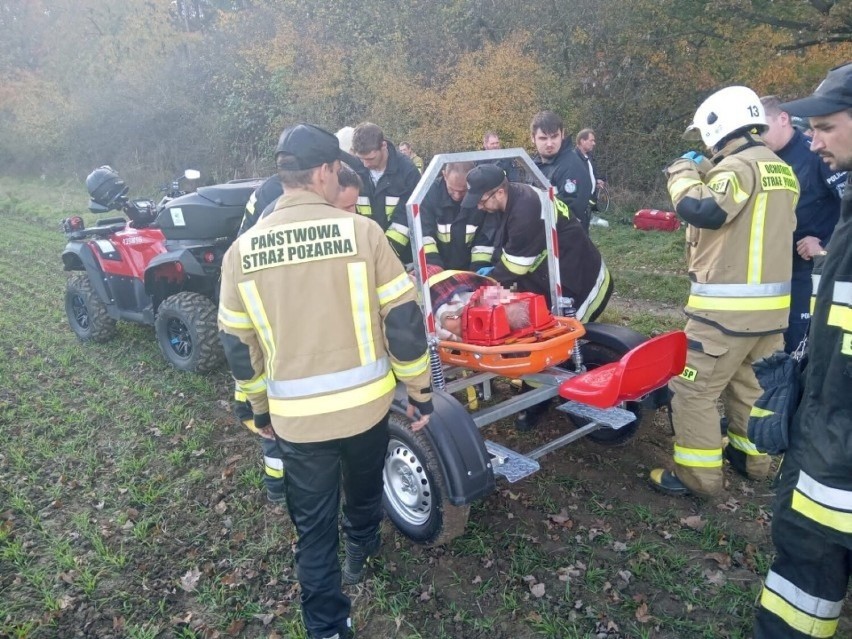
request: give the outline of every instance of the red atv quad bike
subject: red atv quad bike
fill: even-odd
[[[223,255],[237,235],[245,205],[260,180],[246,180],[199,188],[195,193],[184,194],[180,189],[181,180],[200,178],[199,172],[190,170],[171,183],[159,204],[146,200],[130,200],[127,196],[129,188],[112,168],[104,166],[92,172],[85,181],[91,198],[89,210],[97,214],[120,210],[126,217],[101,218],[94,227],[85,229],[83,219],[77,216],[62,220],[68,242],[62,254],[65,271],[73,272],[67,283],[65,297],[66,314],[72,330],[81,341],[104,342],[115,336],[117,319],[153,325],[160,348],[167,361],[179,370],[203,373],[217,367],[224,359],[218,338],[217,313],[220,269]]]

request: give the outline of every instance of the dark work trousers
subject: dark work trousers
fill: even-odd
[[[766,578],[757,613],[754,634],[755,639],[800,639],[818,637],[834,637],[852,569],[852,534],[840,532],[821,525],[795,511],[791,505],[800,471],[785,459],[781,469],[782,479],[775,502],[772,526],[772,536],[777,555]]]
[[[295,443],[279,440],[287,475],[286,488],[288,511],[298,534],[295,562],[301,589],[302,615],[309,637],[316,638],[330,637],[337,633],[347,637],[351,602],[341,589],[341,574],[338,556],[338,517],[341,482],[341,470],[344,497],[343,516],[343,531],[348,538],[357,543],[368,543],[377,533],[382,517],[383,468],[388,442],[388,420],[386,416],[368,431],[355,436],[323,442]]]
[[[285,470],[279,444],[278,441],[261,438],[261,444],[264,460],[264,482],[270,498],[274,498],[283,497],[285,492]]]
[[[804,337],[808,329],[810,318],[810,307],[812,288],[812,282],[811,278],[812,268],[800,268],[793,269],[791,285],[791,302],[788,328],[784,334],[785,352],[790,353],[794,351]],[[811,265],[808,261],[806,264]]]

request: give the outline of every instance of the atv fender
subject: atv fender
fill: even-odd
[[[103,273],[95,258],[92,248],[87,243],[75,241],[70,241],[62,252],[62,258],[65,271],[85,271],[97,295],[106,306],[107,312],[112,319],[119,319],[120,315],[112,296],[106,287]]]
[[[581,339],[596,343],[622,354],[647,341],[647,337],[627,327],[601,323],[591,322],[583,325],[587,334]],[[652,410],[668,405],[671,395],[667,385],[665,385],[647,395],[641,401],[643,407]]]
[[[146,268],[144,277],[146,293],[153,296],[154,274],[158,267],[169,264],[180,263],[184,274],[189,276],[210,277],[193,253],[187,249],[178,249],[155,256],[150,262]]]
[[[434,410],[427,425],[422,431],[430,442],[442,467],[432,470],[443,474],[448,492],[447,499],[454,506],[466,505],[491,493],[495,487],[495,479],[489,456],[482,438],[470,414],[453,396],[443,391],[433,391],[432,398]],[[398,384],[391,410],[404,416],[407,404],[407,392],[403,384]]]

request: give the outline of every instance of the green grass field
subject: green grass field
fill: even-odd
[[[259,446],[229,415],[230,379],[224,370],[204,377],[180,373],[165,365],[149,327],[122,324],[117,339],[107,344],[80,344],[66,324],[63,304],[62,237],[57,221],[87,204],[83,188],[1,180],[0,185],[0,461],[0,638],[44,639],[80,637],[147,639],[304,638],[292,561],[293,531],[285,512],[264,502]],[[474,505],[466,534],[442,548],[417,547],[387,526],[382,554],[373,561],[368,582],[351,590],[358,638],[611,638],[749,638],[755,597],[773,553],[768,535],[769,485],[731,478],[730,492],[718,504],[661,497],[645,485],[646,471],[670,458],[668,427],[661,414],[626,447],[608,450],[585,440],[544,458],[541,472],[513,486],[499,482],[497,492]],[[606,317],[652,332],[678,328],[685,287],[681,234],[645,234],[615,224],[594,234],[615,275],[619,293]],[[486,436],[526,450],[566,428],[565,418],[554,414],[536,433],[517,433],[504,423],[488,427]],[[850,637],[848,623],[838,636]]]

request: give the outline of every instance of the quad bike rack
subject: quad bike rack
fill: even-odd
[[[539,470],[539,458],[600,429],[616,435],[601,437],[601,443],[619,443],[635,433],[643,404],[654,409],[666,401],[653,392],[684,369],[686,353],[686,335],[678,331],[649,340],[628,328],[601,324],[581,324],[574,316],[573,301],[562,296],[553,188],[522,148],[437,155],[432,159],[407,204],[412,253],[428,339],[435,411],[427,427],[416,433],[410,430],[405,412],[407,400],[404,388],[400,384],[392,408],[389,444],[384,473],[385,485],[384,503],[387,514],[401,532],[414,541],[431,545],[443,543],[464,532],[470,503],[494,491],[497,475],[513,483]],[[429,288],[420,211],[422,200],[446,163],[495,161],[502,159],[519,160],[539,191],[546,230],[547,257],[554,326],[530,338],[497,345],[483,346],[438,339]],[[479,429],[559,395],[567,401],[558,406],[578,427],[524,454],[495,442],[482,440]],[[472,413],[451,395],[471,387],[481,387],[484,401],[491,399],[491,380],[499,376],[520,379],[534,388]],[[596,361],[590,371],[584,362],[584,343],[617,355],[608,362]]]

